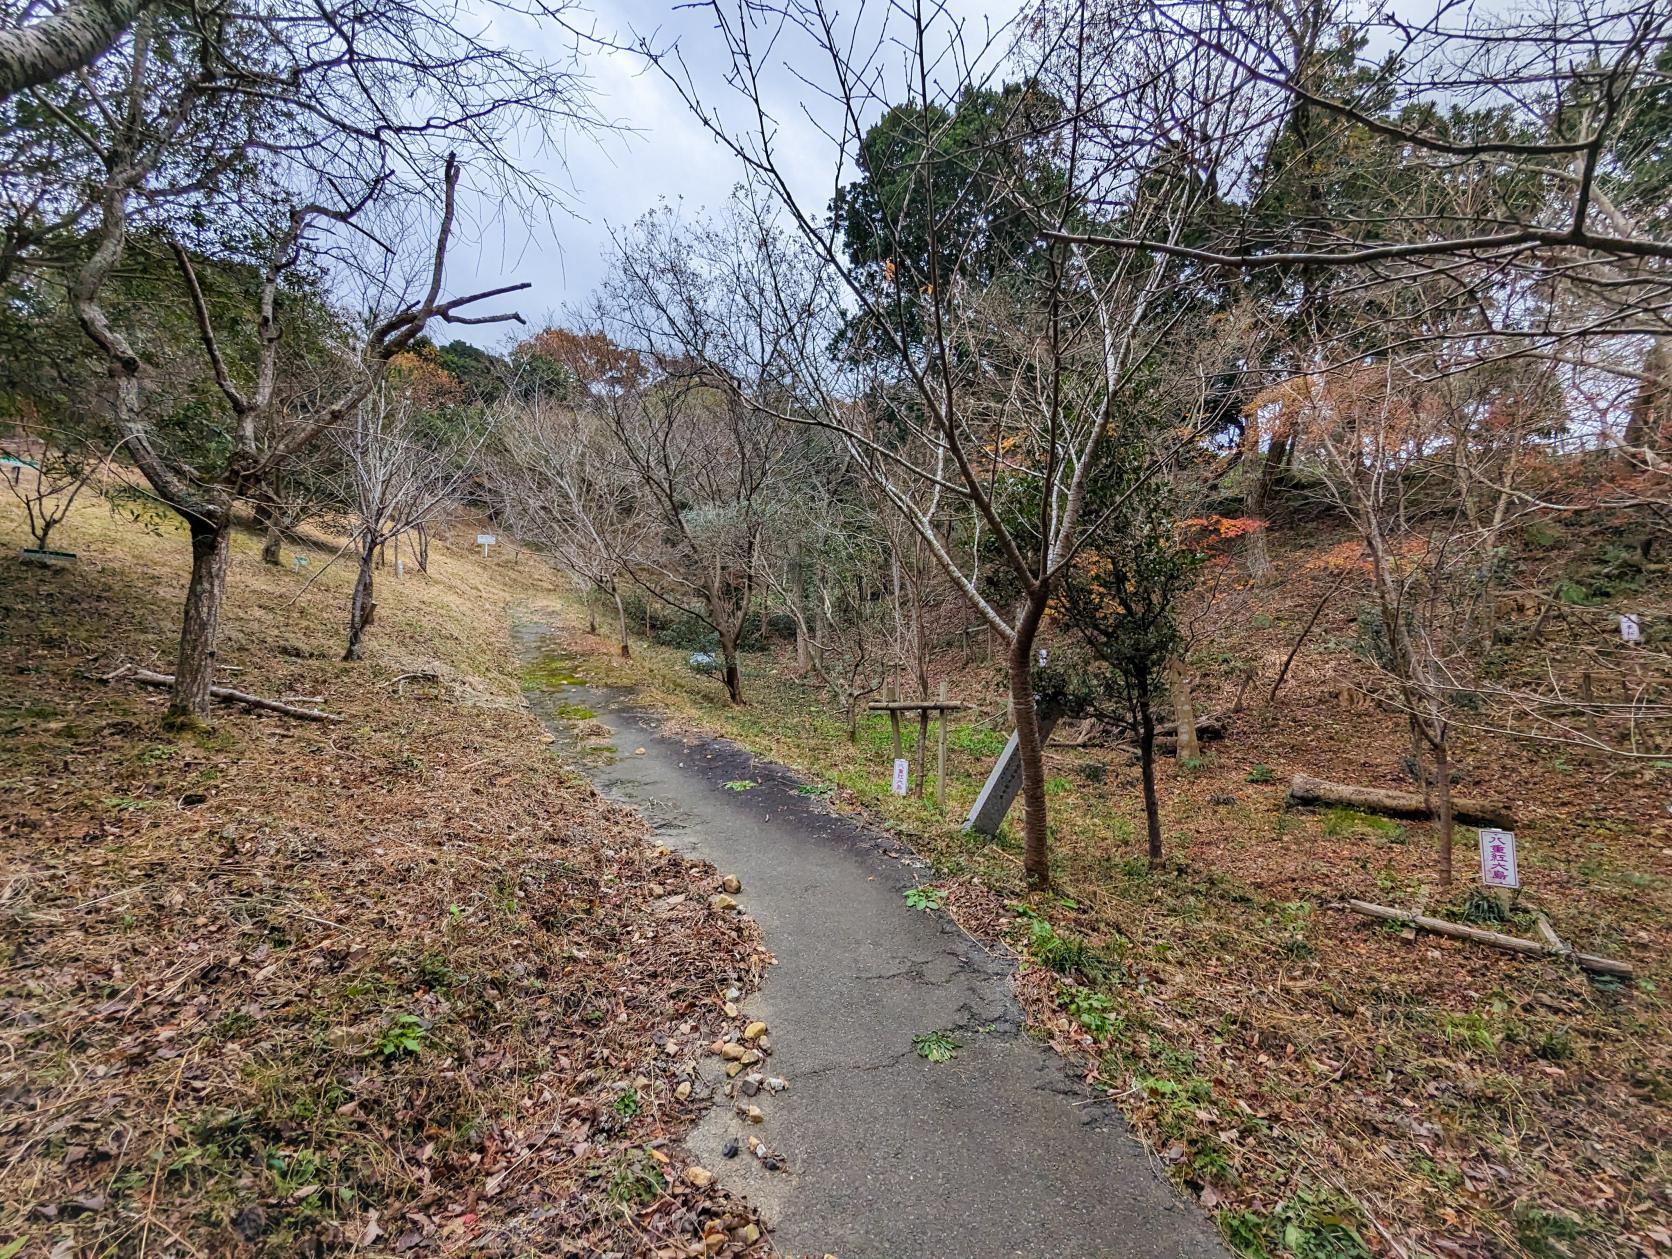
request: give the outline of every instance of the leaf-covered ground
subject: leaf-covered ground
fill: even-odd
[[[161,693],[96,680],[122,660],[168,671],[188,548],[165,520],[145,528],[89,501],[63,531],[82,558],[67,571],[23,567],[14,556],[24,534],[13,515],[0,516],[0,1005],[0,1252],[7,1255],[662,1254],[762,1252],[746,1205],[685,1180],[679,1135],[707,1102],[680,1087],[720,1018],[725,989],[753,985],[765,956],[749,919],[706,911],[717,873],[652,846],[638,821],[559,769],[522,701],[504,608],[545,585],[535,564],[501,555],[485,566],[468,546],[468,521],[437,549],[428,575],[382,573],[368,661],[340,662],[350,572],[319,547],[286,547],[286,569],[261,565],[253,538],[237,539],[220,658],[228,680],[260,695],[317,697],[344,722],[315,726],[223,707],[210,733],[166,733]]]
[[[1172,1175],[1216,1214],[1228,1242],[1252,1256],[1646,1256],[1672,1252],[1672,823],[1668,761],[1612,762],[1559,747],[1464,738],[1459,792],[1509,803],[1518,812],[1524,891],[1506,922],[1471,887],[1474,832],[1459,830],[1456,884],[1433,889],[1433,828],[1342,810],[1289,810],[1283,796],[1293,773],[1411,791],[1404,722],[1365,699],[1355,600],[1334,600],[1298,655],[1276,702],[1265,697],[1315,603],[1336,577],[1328,564],[1338,538],[1273,542],[1279,580],[1257,588],[1226,581],[1195,645],[1199,713],[1227,712],[1252,667],[1244,708],[1196,767],[1160,766],[1169,865],[1152,874],[1144,861],[1138,768],[1120,748],[1053,748],[1048,756],[1057,896],[1025,896],[1014,826],[989,843],[956,830],[1002,742],[1003,680],[949,637],[941,652],[956,696],[976,701],[984,718],[951,731],[949,810],[889,795],[891,745],[886,718],[874,714],[851,747],[821,691],[792,677],[793,656],[759,657],[746,672],[750,707],[729,709],[715,681],[691,673],[684,652],[650,648],[620,663],[601,641],[582,667],[596,679],[638,683],[690,726],[723,731],[826,786],[837,808],[865,810],[934,860],[950,911],[980,937],[1007,941],[1025,961],[1017,987],[1040,1035],[1050,1037],[1117,1101]],[[1575,947],[1635,963],[1634,983],[1597,982],[1560,965],[1376,924],[1334,906],[1352,896],[1532,937],[1541,911]],[[1592,533],[1547,545],[1528,581],[1601,584],[1621,548]],[[1544,632],[1587,651],[1615,632],[1607,604],[1566,605]],[[1649,564],[1623,593],[1659,632],[1669,623],[1664,565]],[[1531,608],[1502,627],[1510,650],[1531,631]],[[1672,731],[1641,730],[1666,748]]]

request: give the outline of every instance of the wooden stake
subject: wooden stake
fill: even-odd
[[[889,711],[892,730],[893,759],[898,760],[903,757],[903,748],[899,710],[891,707]],[[888,700],[891,704],[898,700],[897,684],[890,683],[887,693]]]
[[[915,785],[914,794],[920,799],[924,798],[927,761],[927,751],[929,716],[928,707],[918,709],[918,736],[916,752],[917,772],[917,781]]]
[[[946,767],[948,740],[946,701],[948,697],[948,687],[944,678],[939,685],[938,698],[941,704],[939,715],[937,749],[937,803],[944,812],[946,804]]]

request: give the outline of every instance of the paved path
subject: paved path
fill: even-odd
[[[743,1124],[722,1095],[687,1143],[697,1159],[761,1207],[783,1252],[855,1259],[1140,1259],[1226,1255],[1210,1222],[1166,1184],[1116,1112],[1068,1074],[1062,1058],[1025,1037],[1007,979],[1009,968],[940,914],[910,910],[901,893],[916,881],[910,859],[885,837],[797,793],[798,779],[725,741],[664,735],[655,714],[634,707],[629,692],[573,687],[530,700],[560,738],[569,733],[551,713],[565,703],[593,708],[623,754],[611,764],[586,767],[606,795],[637,807],[670,847],[700,856],[743,880],[739,902],[758,921],[777,963],[742,1011],[770,1025],[770,1071],[789,1080],[788,1091],[755,1098],[767,1115],[763,1126]],[[748,1155],[721,1157],[726,1139],[756,1133],[786,1159],[790,1172],[768,1172]],[[932,1065],[914,1053],[913,1034],[951,1028],[963,1047],[952,1062]],[[703,1068],[717,1086],[725,1084],[716,1058]],[[745,793],[723,788],[741,778],[761,784]]]

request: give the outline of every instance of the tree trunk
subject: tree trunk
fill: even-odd
[[[1180,762],[1200,760],[1200,749],[1189,679],[1182,661],[1175,658],[1168,663],[1168,678],[1175,715],[1175,724],[1177,731],[1177,757]]]
[[[1138,702],[1139,752],[1146,823],[1148,860],[1151,869],[1159,868],[1163,859],[1162,837],[1154,769],[1155,727],[1152,707],[1146,684],[1141,693]]]
[[[1440,882],[1444,886],[1450,886],[1453,878],[1453,831],[1454,827],[1453,806],[1450,777],[1449,749],[1444,738],[1432,742],[1436,764],[1439,841],[1438,861]]]
[[[416,540],[415,551],[420,572],[428,574],[429,549],[429,540],[428,529],[426,525],[421,524],[415,527]]]
[[[369,540],[361,552],[357,577],[351,601],[349,635],[344,660],[355,661],[363,658],[363,639],[365,631],[372,623],[376,605],[374,600],[373,574],[375,547]]]
[[[857,742],[858,706],[858,694],[850,692],[847,698],[845,708],[845,715],[848,743],[853,744]]]
[[[1050,887],[1049,846],[1044,782],[1043,749],[1038,713],[1032,686],[1033,645],[1044,610],[1044,599],[1031,599],[1018,623],[1010,654],[1010,695],[1017,736],[1017,751],[1022,770],[1022,795],[1024,806],[1024,866],[1029,886],[1037,891]]]
[[[794,616],[797,674],[804,676],[812,669],[811,650],[806,622],[806,576],[803,545],[798,543],[794,561],[790,569],[791,591],[790,609]]]
[[[589,619],[588,626],[588,634],[595,637],[598,632],[595,603],[592,592],[589,588],[585,596],[585,601]]]
[[[225,591],[231,536],[231,511],[218,512],[213,520],[198,516],[188,517],[192,550],[192,562],[171,700],[167,715],[170,720],[209,720],[210,691],[215,671],[218,622]]]
[[[619,649],[622,658],[631,658],[631,653],[624,605],[618,588],[612,588],[611,592],[616,606],[618,617]]]
[[[734,706],[744,705],[740,671],[737,656],[737,643],[735,634],[731,635],[721,634],[721,646],[723,665],[723,678],[729,701]]]
[[[1274,573],[1267,547],[1264,519],[1269,492],[1283,457],[1283,443],[1274,438],[1268,446],[1257,473],[1251,470],[1245,495],[1245,514],[1260,524],[1243,535],[1242,549],[1250,577],[1261,583],[1270,580]],[[1257,446],[1252,453],[1258,453]]]
[[[1668,339],[1656,336],[1644,359],[1643,376],[1632,402],[1623,439],[1625,445],[1634,448],[1653,447],[1656,443],[1658,422],[1672,392],[1668,385],[1668,378],[1672,376],[1672,365]]]
[[[277,526],[276,516],[272,506],[259,500],[254,507],[254,518],[256,525],[264,531],[264,539],[261,555],[262,561],[267,564],[276,566],[281,563],[281,553],[282,539]]]

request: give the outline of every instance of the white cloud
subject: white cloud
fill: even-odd
[[[517,307],[535,329],[582,302],[598,283],[607,261],[610,225],[623,226],[664,201],[681,203],[689,213],[721,204],[744,174],[741,164],[708,133],[663,74],[634,52],[615,49],[591,51],[585,61],[597,111],[622,129],[596,137],[570,136],[563,155],[531,142],[527,167],[565,195],[532,216],[493,194],[476,193],[462,201],[461,230],[450,266],[449,289],[458,293],[524,280],[534,287],[517,298]],[[785,42],[776,47],[762,93],[777,124],[777,149],[787,177],[804,206],[821,213],[833,190],[835,148],[814,120],[833,120],[833,106],[806,87],[783,63],[794,56],[816,82],[822,67],[807,60],[812,50]],[[697,91],[719,106],[725,119],[741,121],[740,99],[724,78],[729,64],[711,15],[703,8],[670,8],[665,0],[616,0],[593,9],[597,32],[629,46],[640,33],[665,48],[677,40]],[[500,9],[494,16],[494,30],[506,42],[560,55],[572,47],[572,34]],[[442,341],[458,333],[479,344],[495,345],[526,330],[490,325],[472,329],[436,329]],[[970,0],[960,0],[950,11],[979,32],[989,20]]]

